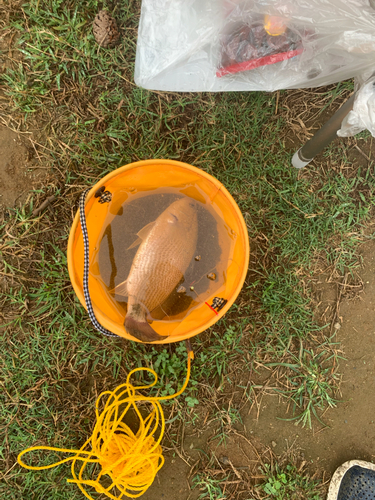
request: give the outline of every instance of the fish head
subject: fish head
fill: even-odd
[[[179,223],[187,227],[192,224],[195,224],[197,219],[197,202],[193,199],[188,197],[184,197],[171,204],[167,211],[167,221],[172,224]]]

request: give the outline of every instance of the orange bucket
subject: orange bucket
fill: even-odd
[[[87,228],[89,236],[89,254],[90,266],[100,246],[103,230],[121,209],[127,197],[127,191],[151,193],[161,188],[170,188],[178,190],[185,195],[201,201],[202,196],[211,203],[212,208],[220,217],[227,231],[234,234],[231,250],[231,256],[223,273],[226,283],[205,298],[204,302],[190,312],[186,317],[174,322],[172,331],[167,331],[168,327],[160,322],[161,334],[166,334],[167,338],[153,343],[165,343],[181,341],[197,335],[217,322],[229,309],[236,299],[242,287],[248,269],[249,253],[249,243],[246,225],[237,204],[227,190],[219,181],[203,171],[188,164],[170,160],[147,160],[129,164],[110,173],[97,183],[87,194],[85,211]],[[133,341],[140,341],[127,333],[124,326],[124,317],[101,278],[91,273],[89,277],[89,288],[93,309],[97,319],[102,326],[115,334]],[[69,275],[74,289],[82,305],[86,308],[83,287],[84,247],[82,232],[78,212],[75,217],[70,233],[67,254]],[[110,204],[100,204],[94,194],[103,187],[112,194],[112,198]]]

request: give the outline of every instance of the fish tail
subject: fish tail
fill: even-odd
[[[138,304],[133,306],[126,316],[124,324],[126,330],[129,334],[143,342],[152,342],[165,339],[166,337],[159,334],[153,329],[146,319],[146,314],[144,309]]]

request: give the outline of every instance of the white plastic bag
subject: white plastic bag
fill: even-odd
[[[353,108],[344,119],[341,125],[341,129],[337,133],[338,136],[343,137],[353,136],[367,129],[375,138],[375,76],[371,75],[367,80],[362,83],[357,81],[356,84],[357,90],[353,106]]]
[[[369,0],[143,0],[138,35],[135,75],[136,85],[153,90],[180,91],[231,91],[235,90],[256,91],[273,91],[284,88],[318,87],[356,76],[373,67],[375,59],[375,11],[370,5]]]

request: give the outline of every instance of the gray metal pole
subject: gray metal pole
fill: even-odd
[[[315,156],[321,152],[329,143],[337,137],[337,131],[340,129],[342,121],[348,113],[352,110],[355,97],[355,92],[341,107],[315,134],[310,140],[295,153],[292,159],[292,165],[296,168],[303,168],[313,160]]]

